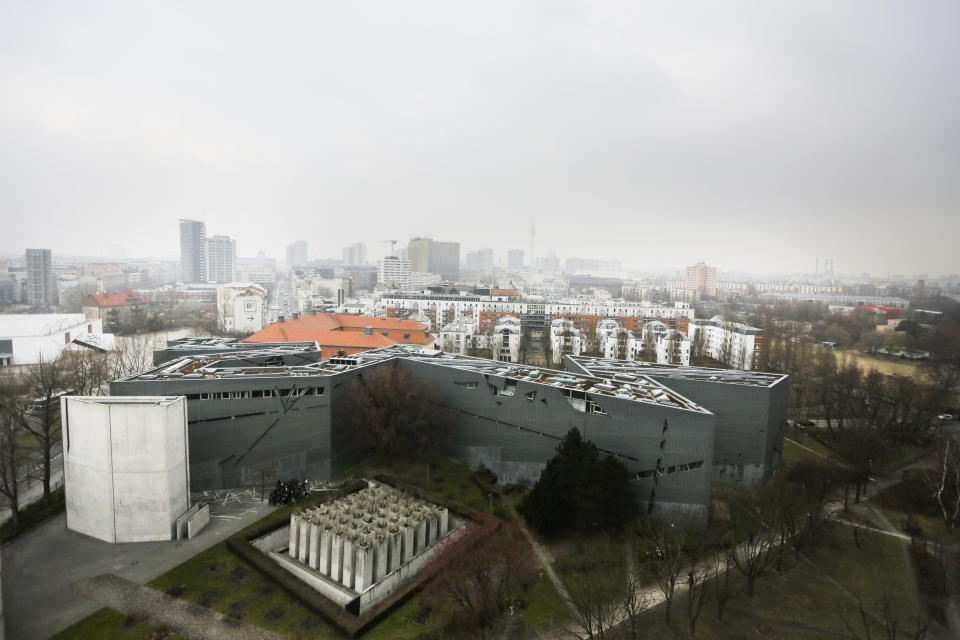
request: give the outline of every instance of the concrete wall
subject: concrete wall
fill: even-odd
[[[173,537],[175,520],[189,508],[188,447],[186,437],[186,406],[183,398],[144,398],[68,397],[62,399],[67,525],[70,529],[110,542],[130,542],[168,540]]]
[[[711,482],[710,470],[714,441],[714,416],[709,413],[656,405],[608,396],[594,396],[606,415],[586,413],[576,409],[559,388],[518,380],[515,388],[508,389],[504,377],[433,365],[426,361],[408,359],[400,362],[419,380],[438,394],[453,414],[445,444],[448,454],[473,467],[484,465],[496,473],[501,482],[535,483],[549,459],[555,455],[560,439],[573,427],[577,427],[584,438],[593,441],[603,453],[611,454],[624,463],[632,475],[631,486],[643,512],[649,511],[653,502],[665,518],[706,523]],[[697,468],[680,471],[680,466],[701,463]],[[653,472],[659,466],[665,471],[659,476]]]

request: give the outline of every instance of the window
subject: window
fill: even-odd
[[[479,383],[474,381],[475,382],[454,382],[458,387],[466,389],[475,389],[479,387]]]

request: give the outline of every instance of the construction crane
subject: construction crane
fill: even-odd
[[[395,245],[399,242],[396,240],[385,240],[380,242],[387,242],[391,244],[391,256],[395,256]]]

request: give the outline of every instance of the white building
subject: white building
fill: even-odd
[[[586,345],[579,329],[575,327],[573,321],[559,317],[551,322],[550,333],[550,361],[552,366],[558,366],[562,364],[564,355],[582,355],[585,351]]]
[[[493,358],[497,360],[519,363],[519,350],[522,333],[520,322],[518,318],[511,316],[503,316],[494,328],[492,336],[492,348]]]
[[[77,340],[100,344],[104,342],[103,338],[102,321],[98,319],[88,319],[82,314],[0,314],[0,366],[23,365],[37,364],[40,360],[51,361],[59,358],[63,350]]]
[[[637,340],[633,333],[625,328],[615,319],[609,318],[597,322],[596,337],[601,351],[605,358],[635,360],[639,358],[643,348],[642,342]]]
[[[268,302],[266,289],[254,283],[233,283],[217,287],[217,318],[218,328],[228,333],[254,333],[261,330],[267,325]]]
[[[655,337],[655,344],[657,360],[657,364],[677,364],[685,366],[690,366],[691,342],[689,337],[678,331],[672,330],[657,333]]]
[[[409,278],[407,288],[413,290],[422,289],[434,285],[439,285],[442,281],[441,275],[427,272],[411,272]]]
[[[756,369],[760,365],[763,340],[761,329],[738,323],[724,322],[721,316],[716,316],[710,320],[693,322],[689,326],[689,338],[696,343],[698,332],[703,332],[704,353],[711,358],[719,361],[727,366],[744,370]]]
[[[382,283],[388,287],[395,289],[404,289],[409,288],[410,284],[411,266],[411,261],[399,258],[395,256],[387,256],[378,262],[378,282]]]
[[[190,509],[186,398],[180,397],[102,396],[74,396],[62,398],[64,467],[67,525],[69,529],[112,543],[171,540],[175,535],[176,520]]]
[[[235,281],[237,276],[237,262],[236,241],[229,236],[215,235],[207,239],[208,245],[207,253],[208,259],[208,266],[207,273],[210,282],[221,283],[230,283]]]
[[[474,323],[463,321],[457,321],[446,325],[441,328],[439,332],[439,348],[444,351],[466,355],[476,333],[476,327]]]

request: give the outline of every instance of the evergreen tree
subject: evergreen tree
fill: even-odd
[[[564,437],[557,448],[557,453],[548,463],[537,483],[520,506],[520,511],[531,525],[541,533],[549,533],[566,528],[572,528],[582,531],[619,528],[634,518],[637,512],[636,502],[629,486],[629,472],[623,463],[611,456],[601,456],[593,442],[583,440],[578,429],[572,428]]]

